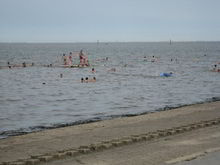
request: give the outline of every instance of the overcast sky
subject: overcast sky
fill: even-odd
[[[178,41],[212,41],[220,40],[220,0],[0,0],[0,42],[96,42],[97,40],[106,42],[109,41],[167,41],[171,39]]]

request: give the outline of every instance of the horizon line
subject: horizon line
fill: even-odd
[[[15,43],[16,45],[16,43],[21,44],[44,44],[48,43],[48,44],[52,43],[55,44],[57,43],[62,44],[75,43],[73,44],[90,43],[99,43],[97,44],[106,43],[170,43],[170,41],[173,43],[190,42],[220,42],[220,40],[190,40],[192,41],[188,40],[182,40],[184,41],[178,40],[170,40],[154,41],[102,41],[96,40],[98,41],[58,41],[60,42],[56,41],[55,42],[51,41],[15,41],[17,42],[12,41],[8,42],[4,42],[0,41],[0,44],[8,44],[12,43],[11,44]]]

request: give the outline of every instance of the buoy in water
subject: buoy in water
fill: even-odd
[[[160,77],[171,77],[173,73],[171,72],[169,73],[160,73]]]

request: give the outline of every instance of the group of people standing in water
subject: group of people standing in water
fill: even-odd
[[[84,78],[82,77],[80,81],[82,83],[96,82],[96,78],[94,75],[93,78],[86,77]],[[92,68],[91,73],[95,73],[96,72],[94,68]],[[61,78],[63,78],[63,74],[61,72],[60,77]]]
[[[93,78],[87,78],[89,77],[83,78],[82,76],[81,80],[81,83],[96,82],[96,78],[94,75]],[[96,71],[93,67],[92,70],[90,72],[94,74],[96,73]]]
[[[78,67],[88,67],[89,65],[88,55],[87,57],[83,52],[83,50],[79,50],[81,51],[76,55],[79,57],[79,61],[80,61],[78,65]],[[73,64],[73,56],[74,56],[72,52],[71,53],[70,51],[69,56],[65,56],[67,55],[63,54],[63,65],[68,66],[70,66],[70,68]]]
[[[36,64],[32,63],[28,63],[24,62],[20,64],[12,64],[9,62],[7,62],[7,66],[6,67],[10,69],[12,68],[16,68],[23,67],[23,68],[33,66]],[[0,69],[2,68],[6,68],[4,67],[0,67]]]
[[[79,51],[81,52],[75,53],[70,52],[69,55],[63,54],[62,57],[63,67],[88,67],[90,66],[88,58],[88,56],[84,54],[82,49]],[[10,68],[24,67],[22,68],[33,66],[37,66],[33,63],[28,63],[24,62],[20,64],[12,64],[9,62],[7,62],[7,66],[0,66],[0,69],[7,68],[12,69]],[[157,62],[159,59],[157,57],[153,56],[149,57],[145,56],[141,58],[143,58],[143,61],[152,62]],[[220,62],[213,64],[211,71],[216,72],[220,72],[220,65],[219,67]],[[91,79],[90,80],[87,76],[86,78],[81,78],[81,82],[95,82],[96,80],[95,76]],[[172,71],[168,73],[161,73],[160,76],[165,77],[169,77],[173,75]],[[77,57],[79,61],[79,63],[75,65],[73,65],[73,59],[75,57]],[[102,61],[100,62],[107,61],[110,59],[107,57],[102,59],[98,59],[95,61]],[[55,65],[50,64],[48,65],[41,65],[39,66],[51,67]],[[107,71],[114,72],[116,71],[116,68],[112,68]],[[171,58],[170,61],[172,62],[178,60],[175,58]],[[96,72],[94,68],[92,68],[93,69],[89,72],[95,73]],[[61,79],[63,76],[64,75],[60,75]],[[127,66],[127,64],[123,65],[126,66]],[[206,56],[205,54],[204,56]]]
[[[81,78],[81,83],[95,82],[96,82],[96,77],[91,78],[91,79],[87,77],[85,78]]]

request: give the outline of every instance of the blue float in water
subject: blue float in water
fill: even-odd
[[[163,77],[171,77],[173,73],[171,72],[169,73],[160,73],[160,76]]]

